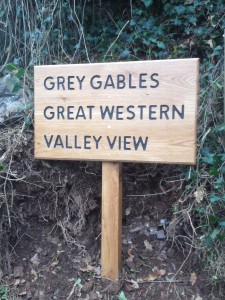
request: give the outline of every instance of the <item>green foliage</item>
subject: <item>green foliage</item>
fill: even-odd
[[[0,45],[0,49],[9,45],[12,28],[15,28],[15,34],[19,37],[11,40],[13,53],[13,64],[24,68],[35,64],[58,63],[88,61],[102,61],[111,44],[114,43],[106,57],[108,61],[115,60],[156,59],[183,57],[200,57],[205,63],[204,68],[208,64],[215,63],[222,55],[222,36],[225,25],[224,11],[225,5],[223,0],[215,1],[211,0],[205,1],[157,0],[125,1],[104,1],[104,3],[100,1],[77,1],[74,7],[74,1],[55,1],[45,1],[44,8],[41,0],[30,2],[28,7],[23,1],[17,3],[3,0],[0,9],[2,16],[2,23],[10,22],[4,37],[5,41]],[[2,51],[2,65],[7,56],[7,51]],[[123,27],[129,19],[129,25]]]
[[[121,291],[118,298],[120,300],[127,300],[127,299],[124,292],[122,291]]]
[[[8,296],[8,288],[5,286],[0,286],[0,300],[8,300],[9,299]]]

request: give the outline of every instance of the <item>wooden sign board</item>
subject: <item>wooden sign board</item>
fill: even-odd
[[[196,130],[199,63],[198,59],[180,59],[174,60],[149,61],[64,65],[35,66],[35,157],[41,159],[80,160],[88,160],[134,162],[149,162],[195,164],[196,156]]]

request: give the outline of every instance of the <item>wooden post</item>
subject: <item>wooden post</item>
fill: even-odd
[[[102,232],[101,249],[102,271],[102,277],[117,281],[119,277],[121,265],[122,245],[122,163],[112,162],[103,162],[102,165]]]

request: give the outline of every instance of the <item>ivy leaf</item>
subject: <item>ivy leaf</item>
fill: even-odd
[[[75,283],[75,286],[80,286],[81,284],[81,278],[78,278]]]
[[[185,11],[185,6],[181,5],[177,6],[176,5],[175,9],[178,15],[180,15],[184,13]]]
[[[218,228],[215,228],[210,236],[212,240],[215,240],[218,235],[219,235],[220,231]]]
[[[141,2],[143,2],[146,8],[150,7],[150,6],[153,2],[153,0],[141,0]]]
[[[218,196],[213,194],[212,196],[211,194],[210,201],[212,203],[213,203],[217,202],[221,200],[221,197]]]
[[[25,71],[24,69],[20,68],[16,74],[17,78],[19,78],[19,79],[23,77],[24,77]]]
[[[221,177],[222,178],[218,178],[214,184],[213,183],[214,188],[218,190],[219,189],[223,187],[224,183],[224,179]]]
[[[21,85],[17,83],[16,83],[13,88],[12,92],[14,93],[18,92],[21,88]]]
[[[164,42],[160,41],[157,41],[157,46],[162,49],[165,49],[165,45]]]
[[[225,227],[225,220],[220,222],[219,223],[220,228],[221,227]]]
[[[124,292],[122,290],[119,295],[119,300],[127,300],[127,299]]]
[[[124,58],[128,58],[130,55],[130,51],[127,49],[126,49],[122,52],[121,57]]]
[[[207,153],[203,158],[203,162],[204,162],[208,164],[213,164],[214,162],[214,154],[210,153]]]
[[[32,120],[30,117],[26,117],[24,121],[24,123],[27,127],[28,126],[31,124]]]
[[[225,123],[223,124],[218,125],[215,129],[216,132],[225,131]]]
[[[197,18],[195,16],[191,16],[189,19],[189,21],[191,24],[196,25]]]
[[[6,66],[6,70],[11,71],[19,70],[17,68],[17,67],[11,64],[9,64]]]

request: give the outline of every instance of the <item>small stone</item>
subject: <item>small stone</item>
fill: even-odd
[[[24,275],[23,266],[17,266],[15,267],[14,268],[14,277],[17,278],[25,276]]]
[[[166,237],[165,231],[162,229],[158,230],[157,229],[156,235],[157,239],[165,239]]]
[[[32,264],[37,265],[40,263],[39,258],[37,252],[30,260]]]
[[[83,285],[82,290],[83,292],[88,293],[93,289],[93,282],[91,281],[89,282],[87,282]]]
[[[167,254],[166,252],[168,258],[171,258],[175,255],[176,251],[174,248],[171,248],[167,250]]]

